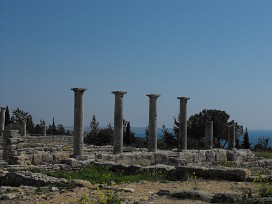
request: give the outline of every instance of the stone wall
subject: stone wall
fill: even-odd
[[[47,136],[26,136],[22,137],[25,143],[32,144],[39,144],[37,143],[48,144],[65,145],[72,145],[73,143],[73,136],[57,135],[49,135]]]
[[[112,154],[102,154],[96,153],[96,161],[108,161],[113,162],[118,164],[137,165],[147,166],[150,165],[162,164],[176,166],[182,166],[189,163],[214,162],[235,161],[242,162],[247,161],[255,157],[254,153],[249,150],[240,149],[240,150],[213,149],[211,150],[185,150],[180,152],[168,151],[159,151],[155,153],[147,152],[132,152],[124,153],[116,155]],[[229,155],[232,155],[231,160]]]

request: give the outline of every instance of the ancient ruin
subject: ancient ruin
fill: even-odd
[[[6,108],[2,107],[1,106],[0,119],[0,126],[1,136],[3,136],[3,132],[2,131],[4,130],[5,126],[5,116]]]
[[[213,121],[206,121],[204,136],[204,146],[200,149],[187,149],[187,101],[190,99],[186,97],[177,97],[180,101],[180,121],[179,128],[178,149],[162,150],[158,149],[157,144],[157,100],[160,95],[156,94],[148,94],[149,102],[148,148],[140,148],[128,146],[123,146],[123,97],[128,92],[118,91],[111,92],[115,95],[114,120],[114,138],[113,145],[103,146],[88,145],[83,143],[84,106],[83,93],[88,89],[82,88],[73,88],[74,94],[74,136],[46,135],[46,127],[44,122],[42,136],[26,135],[26,123],[23,121],[23,131],[20,136],[18,130],[4,130],[4,116],[5,108],[1,108],[1,131],[3,134],[0,155],[3,160],[0,160],[0,182],[1,186],[8,186],[14,188],[22,185],[37,188],[49,186],[57,191],[58,186],[72,186],[83,187],[82,181],[62,179],[48,176],[43,173],[34,173],[33,169],[43,172],[57,172],[61,170],[70,171],[77,171],[92,165],[97,165],[104,166],[113,171],[124,172],[131,174],[144,171],[151,172],[158,171],[167,179],[174,181],[178,181],[182,179],[184,174],[193,175],[197,178],[242,182],[251,182],[255,177],[251,175],[261,171],[265,176],[271,176],[266,174],[267,169],[272,170],[272,160],[267,160],[255,157],[254,153],[247,149],[235,149],[235,125],[228,126],[228,149],[213,148]],[[198,200],[203,200],[209,202],[224,202],[232,200],[242,200],[246,194],[241,192],[238,197],[234,194],[229,195],[221,193],[205,195],[197,191],[170,192],[170,191],[161,190],[156,193],[157,196],[185,197],[190,198],[196,196]],[[18,194],[11,197],[2,192],[3,196],[0,193],[0,199],[24,199]],[[139,203],[136,199],[135,203]]]
[[[73,153],[73,157],[81,159],[83,156],[83,141],[84,121],[84,102],[83,97],[84,91],[88,90],[84,88],[72,88],[71,90],[75,91],[74,92],[74,136]]]
[[[205,126],[205,148],[208,149],[212,149],[213,147],[213,121],[206,121]]]
[[[149,107],[149,124],[148,129],[149,133],[148,148],[149,152],[156,152],[157,148],[157,98],[161,95],[155,94],[150,94],[146,96],[148,96],[150,100]]]
[[[179,98],[176,98],[180,100],[180,104],[179,123],[178,148],[181,150],[187,150],[187,101],[191,98],[185,97],[177,97]]]
[[[118,154],[123,152],[123,96],[128,92],[118,91],[113,91],[115,92],[111,92],[115,95],[115,99],[114,116],[114,135],[113,148],[113,152],[114,154]]]

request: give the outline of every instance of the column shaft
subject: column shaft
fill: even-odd
[[[180,105],[179,122],[179,127],[178,144],[178,149],[181,150],[187,150],[187,101],[191,98],[185,97],[178,97],[178,98],[180,101]]]
[[[157,98],[161,95],[154,94],[150,94],[146,96],[148,96],[150,100],[149,107],[149,118],[148,135],[148,148],[149,152],[156,152],[157,148]]]
[[[115,99],[114,118],[114,135],[113,148],[113,152],[114,154],[118,154],[123,152],[123,96],[128,92],[118,91],[114,91],[113,94],[115,94]]]
[[[231,149],[235,148],[235,144],[236,146],[235,141],[235,125],[230,125],[228,128],[228,148]]]
[[[73,90],[75,94],[74,97],[74,137],[73,156],[76,158],[82,158],[83,156],[83,147],[84,127],[84,105],[83,94],[86,89],[82,88],[74,88],[70,90]]]
[[[46,136],[46,123],[44,121],[42,124],[42,136]]]
[[[0,130],[1,136],[3,136],[3,132],[2,132],[5,128],[5,116],[6,108],[2,107],[1,106],[0,119]]]
[[[205,126],[205,149],[212,149],[213,147],[213,121],[206,121]]]
[[[28,135],[26,133],[26,121],[23,121],[23,136],[24,136]]]

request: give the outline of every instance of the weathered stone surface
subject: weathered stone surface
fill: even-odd
[[[52,163],[53,161],[53,154],[52,153],[44,152],[42,154],[42,159],[43,163]]]
[[[150,100],[149,105],[149,124],[148,128],[149,132],[148,137],[148,148],[149,152],[156,152],[157,150],[157,98],[161,95],[155,94],[150,94],[146,96],[148,96]]]
[[[10,172],[6,173],[4,177],[0,177],[0,183],[1,185],[12,186],[14,187],[23,185],[30,186],[42,187],[43,186],[64,186],[68,187],[74,185],[83,186],[79,184],[72,181],[69,181],[65,179],[61,179],[53,177],[48,176],[44,174],[38,173],[34,173],[27,171],[23,172]]]
[[[53,153],[53,161],[56,162],[63,162],[67,160],[68,158],[69,160],[69,154],[65,152],[55,152],[57,153]]]
[[[176,192],[171,194],[171,197],[179,199],[186,199],[199,200],[207,202],[211,202],[213,199],[213,195],[199,191],[183,191],[179,192]]]
[[[32,164],[36,165],[40,165],[43,164],[43,159],[42,154],[41,154],[37,153],[39,154],[34,154],[32,157]]]
[[[75,91],[74,92],[74,136],[73,155],[75,157],[82,157],[83,155],[83,134],[84,114],[84,106],[83,93],[88,89],[82,88],[72,88],[71,90]]]
[[[114,136],[113,147],[114,145],[113,152],[115,154],[119,154],[123,152],[123,96],[128,92],[118,91],[114,91],[113,94],[115,94],[115,98],[114,117]]]
[[[243,199],[242,195],[237,194],[221,193],[220,194],[216,194],[214,195],[212,201],[210,202],[215,203],[231,203],[235,202],[240,201]]]
[[[0,195],[0,200],[11,200],[17,198],[16,194],[12,193],[6,193],[8,194],[4,194]]]
[[[127,152],[120,154],[116,155],[108,154],[97,154],[95,157],[97,161],[112,161],[119,164],[138,165],[145,165],[143,166],[149,165],[162,164],[178,166],[182,166],[188,163],[208,162],[212,162],[216,161],[221,162],[227,161],[227,153],[230,152],[236,156],[237,160],[242,161],[246,160],[251,157],[253,153],[250,151],[239,150],[231,151],[233,150],[217,149],[213,149],[211,150],[185,150],[180,152],[158,151],[157,153],[145,152]]]
[[[236,181],[244,181],[249,177],[251,173],[250,171],[246,169],[234,168],[223,168],[225,169],[220,168],[220,169],[200,167],[186,166],[180,166],[182,167],[178,167],[170,173],[177,176],[187,174],[192,175],[194,172],[196,176],[201,177],[207,179],[218,179]]]

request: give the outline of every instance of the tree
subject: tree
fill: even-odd
[[[113,143],[114,132],[112,127],[110,123],[107,126],[107,128],[99,129],[99,131],[97,135],[97,136],[93,142],[94,145],[112,145]]]
[[[149,136],[149,129],[147,126],[145,129],[145,140],[144,144],[147,145],[148,144]]]
[[[222,146],[222,142],[225,141],[223,145],[224,147],[228,139],[228,126],[232,124],[234,124],[234,120],[229,122],[228,121],[230,117],[225,111],[217,110],[210,110],[204,109],[203,111],[198,114],[193,115],[189,117],[188,124],[188,138],[193,138],[199,140],[200,140],[204,137],[205,133],[205,124],[207,120],[213,121],[214,144],[214,147],[220,147]],[[243,127],[236,123],[235,122],[236,128],[236,136],[240,136],[243,131]],[[174,131],[177,133],[178,129]]]
[[[268,148],[269,138],[261,137],[259,137],[258,142],[254,147],[254,149],[264,150]]]
[[[131,131],[130,124],[130,122],[128,121],[123,120],[124,127],[123,128],[123,134],[124,136],[123,141],[125,145],[130,146],[131,146],[134,141],[135,137],[135,133]]]
[[[28,112],[24,112],[24,111],[18,108],[15,110],[13,110],[13,117],[12,115],[14,123],[18,123],[22,125],[23,120],[24,121],[27,121],[28,120],[30,116]]]
[[[99,126],[99,122],[96,120],[95,115],[93,115],[92,120],[90,124],[90,132],[84,140],[86,143],[100,146],[101,145],[107,145],[112,144],[114,132],[112,127],[110,123],[108,124],[107,128],[100,129]]]
[[[8,106],[6,107],[5,118],[5,126],[8,126],[11,122],[11,120]]]
[[[90,132],[85,139],[85,142],[91,144],[92,144],[96,141],[93,141],[97,138],[99,130],[99,123],[100,122],[96,121],[96,118],[94,114],[90,123]]]
[[[172,149],[173,147],[177,147],[177,139],[176,135],[172,133],[167,129],[165,125],[163,125],[162,128],[162,139],[161,139],[163,142],[165,146],[164,148],[168,149]],[[163,147],[163,144],[162,145]]]
[[[35,127],[33,122],[32,117],[28,112],[24,112],[24,111],[18,108],[17,109],[12,111],[13,114],[11,118],[10,116],[10,122],[7,127],[7,129],[12,129],[17,130],[15,129],[19,130],[19,133],[22,134],[23,130],[23,121],[27,122],[26,123],[26,126],[27,132],[31,134],[35,133]],[[9,116],[6,117],[9,118]]]
[[[243,136],[242,148],[243,147],[245,149],[250,149],[250,145],[251,145],[249,141],[249,137],[247,127],[246,130]]]
[[[66,131],[63,125],[61,124],[60,123],[57,127],[56,134],[59,135],[65,135]]]

